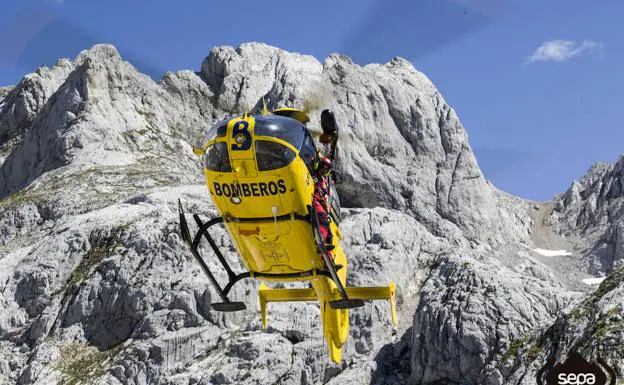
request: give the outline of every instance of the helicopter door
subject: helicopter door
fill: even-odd
[[[284,172],[285,168],[291,164],[296,157],[296,153],[289,148],[279,143],[270,141],[260,140],[255,140],[255,155],[257,163],[257,167],[261,182],[265,183],[267,187],[263,194],[267,197],[267,201],[272,201],[274,206],[278,207],[278,215],[283,215],[288,214],[294,211],[289,203],[290,201],[286,195],[294,186],[294,181],[290,179],[291,172]]]

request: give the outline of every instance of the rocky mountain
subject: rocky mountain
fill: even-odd
[[[622,162],[598,166],[551,203],[526,202],[496,189],[483,176],[458,117],[427,77],[398,56],[387,64],[355,65],[347,56],[332,54],[321,63],[314,58],[253,42],[236,47],[219,47],[212,49],[197,72],[168,73],[157,83],[123,60],[112,45],[99,45],[26,76],[16,87],[0,89],[0,384],[319,384],[505,384],[532,383],[550,348],[556,345],[558,358],[595,341],[617,343],[624,332],[618,313],[624,287],[619,267],[622,259]],[[351,336],[340,367],[329,364],[321,335],[317,304],[271,304],[268,332],[261,331],[255,281],[235,286],[232,296],[249,304],[244,312],[225,314],[210,309],[215,294],[178,234],[177,199],[181,197],[187,211],[206,217],[217,215],[203,180],[201,161],[191,152],[191,143],[216,121],[231,113],[258,107],[263,96],[271,107],[311,108],[312,128],[316,127],[322,108],[333,108],[343,133],[337,155],[337,170],[345,177],[338,190],[344,207],[343,244],[350,260],[349,285],[397,284],[399,329],[391,328],[387,303],[373,303],[351,312]],[[234,266],[243,269],[223,230],[217,233],[217,243]],[[624,352],[613,348],[602,355],[611,363],[623,362]],[[582,281],[611,273],[597,288]],[[216,260],[207,260],[218,272]]]
[[[555,228],[558,234],[579,240],[585,258],[583,268],[591,274],[598,275],[605,275],[609,273],[615,268],[624,266],[624,223],[622,219],[624,214],[624,160],[622,156],[615,164],[611,165],[600,163],[594,165],[582,179],[574,182],[567,192],[556,198],[553,211],[548,220]]]

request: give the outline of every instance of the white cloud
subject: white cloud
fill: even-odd
[[[538,61],[547,61],[549,60],[559,62],[565,61],[585,54],[598,53],[602,52],[603,44],[601,43],[590,40],[584,40],[581,44],[568,40],[552,40],[544,42],[534,51],[532,55],[526,58],[526,65]]]

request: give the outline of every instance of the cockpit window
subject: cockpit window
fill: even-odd
[[[227,133],[227,125],[229,121],[234,117],[231,116],[217,122],[205,133],[204,137],[196,142],[196,147],[202,147],[208,142],[217,138],[225,137]]]
[[[314,142],[312,138],[309,133],[306,133],[302,146],[299,153],[304,162],[308,168],[311,173],[313,168],[314,161],[316,157],[316,147]]]
[[[284,167],[291,163],[295,159],[296,155],[292,150],[278,143],[260,140],[256,140],[255,142],[256,162],[257,160],[258,171],[269,171]]]
[[[222,137],[225,137],[227,130],[227,124],[230,119],[231,118],[229,118],[220,121],[214,124],[211,128],[206,134],[203,141],[207,142],[214,139]]]
[[[218,142],[209,147],[206,152],[204,158],[204,167],[209,170],[219,172],[232,172],[227,146],[227,142]]]
[[[255,117],[255,122],[254,131],[255,135],[268,136],[285,140],[299,150],[304,138],[305,128],[301,123],[291,118],[275,115],[273,116],[259,116]]]

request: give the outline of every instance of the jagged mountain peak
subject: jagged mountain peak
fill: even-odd
[[[32,122],[21,138],[19,145],[15,146],[0,168],[0,196],[5,196],[21,189],[48,171],[68,166],[79,168],[91,165],[110,166],[127,166],[140,162],[148,161],[153,170],[166,166],[185,168],[197,164],[185,139],[196,129],[195,120],[184,115],[184,109],[176,109],[174,99],[169,90],[138,71],[122,59],[113,45],[98,45],[80,53],[70,65],[65,64],[71,71],[50,79],[59,86],[45,100],[45,104],[33,113],[34,117],[28,117]],[[11,105],[7,104],[2,119],[13,110]],[[200,126],[209,124],[201,118]]]
[[[395,56],[390,60],[389,64],[393,65],[394,66],[402,66],[415,69],[415,68],[411,62],[405,58],[399,56]]]
[[[323,62],[323,69],[330,74],[330,78],[341,80],[349,73],[355,72],[363,70],[369,71],[373,74],[378,71],[386,71],[401,76],[401,81],[405,82],[409,85],[419,88],[423,91],[432,94],[437,92],[436,87],[425,74],[416,69],[410,61],[400,56],[396,56],[386,63],[372,63],[362,66],[355,64],[349,56],[339,53],[331,53]]]
[[[121,62],[122,60],[121,56],[119,52],[115,46],[111,44],[97,44],[84,50],[79,53],[74,61],[79,65],[86,60],[91,60],[103,62]]]
[[[35,72],[28,74],[14,87],[8,88],[8,92],[4,91],[4,98],[0,99],[0,144],[4,149],[5,156],[14,147],[19,138],[30,126],[47,101],[74,69],[74,64],[68,60],[61,59],[53,67],[40,67]],[[0,161],[5,159],[1,156]]]
[[[624,154],[614,164],[609,164],[602,162],[594,164],[580,180],[574,181],[566,192],[556,197],[553,213],[553,219],[558,222],[575,220],[578,222],[573,224],[569,223],[571,229],[578,228],[585,229],[592,224],[583,219],[583,215],[594,218],[593,211],[597,210],[606,209],[613,204],[616,204],[624,198]],[[591,213],[586,212],[591,209]]]
[[[244,43],[235,48],[230,46],[221,46],[212,49],[201,65],[202,74],[216,95],[216,107],[226,111],[250,111],[257,107],[262,96],[268,96],[267,102],[275,107],[279,105],[283,106],[303,108],[298,99],[305,86],[309,89],[314,81],[314,75],[320,75],[322,68],[321,64],[312,56],[289,52],[261,43]]]
[[[609,273],[616,267],[624,264],[624,223],[621,218],[624,214],[624,154],[614,164],[598,163],[591,167],[585,175],[578,181],[574,181],[569,189],[555,199],[552,210],[547,219],[547,223],[553,226],[556,232],[572,239],[583,239],[579,242],[579,248],[585,256],[582,268],[591,274],[601,276]]]

